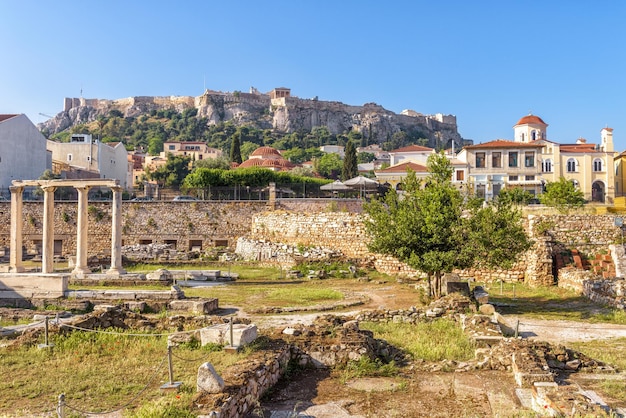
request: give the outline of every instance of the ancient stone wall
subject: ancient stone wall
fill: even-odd
[[[575,292],[585,296],[591,300],[600,304],[611,306],[620,309],[626,309],[626,281],[624,278],[600,279],[597,275],[590,271],[581,270],[571,267],[560,269],[559,276],[558,286]]]
[[[175,250],[188,251],[194,248],[201,251],[211,247],[230,247],[234,249],[237,238],[247,235],[251,229],[253,216],[267,210],[266,201],[216,202],[194,202],[122,202],[122,235],[123,245],[158,243],[171,245]],[[89,256],[110,254],[111,244],[111,202],[90,202],[88,208],[88,252]],[[65,256],[76,255],[76,244],[77,202],[55,202],[54,215],[55,253]],[[26,253],[36,254],[41,247],[43,220],[43,202],[24,202],[23,213],[23,236]],[[10,237],[10,202],[0,202],[0,246],[8,248]]]

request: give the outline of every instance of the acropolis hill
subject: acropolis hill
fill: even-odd
[[[456,116],[442,114],[424,115],[412,110],[405,110],[398,114],[388,110],[375,103],[367,103],[361,106],[354,106],[334,101],[323,101],[316,98],[304,99],[292,96],[289,88],[277,88],[268,93],[261,93],[252,86],[248,93],[207,90],[201,96],[172,96],[152,97],[142,96],[111,100],[105,99],[65,98],[63,111],[51,119],[39,125],[40,129],[52,134],[63,131],[74,125],[92,122],[100,115],[106,116],[111,110],[118,110],[126,117],[137,117],[155,110],[174,109],[180,112],[190,108],[198,108],[197,116],[207,118],[209,124],[231,121],[237,125],[252,125],[262,129],[272,129],[279,132],[309,131],[314,127],[326,126],[333,135],[355,130],[376,137],[380,140],[390,138],[396,131],[419,132],[421,137],[427,138],[431,146],[448,147],[453,140],[458,147],[463,141],[457,130]]]

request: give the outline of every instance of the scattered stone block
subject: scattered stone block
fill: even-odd
[[[474,299],[480,304],[487,304],[489,300],[489,295],[487,291],[481,286],[475,286],[473,291]]]
[[[173,280],[173,276],[171,272],[170,272],[166,269],[159,269],[147,274],[146,275],[147,280],[151,280],[164,281]]]
[[[301,334],[301,331],[296,329],[292,327],[288,327],[284,329],[282,333],[286,335],[290,335],[297,336]]]
[[[217,373],[211,363],[207,362],[201,365],[198,370],[197,379],[197,392],[216,393],[221,393],[225,386],[224,381],[221,376]]]
[[[492,305],[487,303],[479,306],[479,312],[484,315],[493,315],[495,312],[495,307]]]
[[[470,295],[469,283],[468,282],[458,281],[447,281],[446,286],[446,287],[447,294],[455,293],[459,293],[463,295],[464,296],[469,297]]]
[[[182,311],[191,312],[199,314],[208,314],[214,311],[218,308],[218,299],[202,300],[188,300],[185,299],[181,300],[176,300],[168,302],[168,309],[174,311]]]
[[[258,333],[256,325],[252,324],[248,325],[244,324],[233,324],[233,340],[231,345],[230,336],[230,324],[221,324],[200,329],[201,343],[202,346],[210,343],[236,346],[236,347],[248,344],[256,340]]]

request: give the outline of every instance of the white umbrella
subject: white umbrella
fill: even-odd
[[[376,181],[368,178],[361,175],[356,177],[345,181],[344,184],[352,188],[360,190],[360,195],[363,196],[366,190],[376,190],[380,184]]]
[[[320,190],[331,191],[343,191],[348,190],[351,188],[338,180],[334,181],[334,182],[320,186]]]
[[[378,188],[379,184],[376,180],[370,179],[361,175],[356,177],[345,181],[344,184],[348,186],[352,186],[357,188],[368,189],[374,189]]]

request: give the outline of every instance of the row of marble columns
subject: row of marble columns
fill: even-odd
[[[73,181],[78,184],[71,184],[78,192],[77,238],[76,247],[76,262],[72,274],[80,276],[90,272],[87,262],[88,246],[88,192],[91,186],[85,185],[78,181]],[[10,249],[10,272],[24,272],[22,259],[23,197],[24,185],[14,185],[10,187],[11,193],[11,226]],[[44,194],[43,226],[42,243],[42,273],[52,273],[54,258],[54,193],[57,187],[52,181],[47,184],[41,184]],[[112,213],[111,265],[106,274],[118,275],[125,273],[122,264],[121,246],[122,236],[122,223],[121,212],[122,190],[121,186],[110,186],[113,192]],[[64,181],[61,185],[66,186],[69,181]]]

